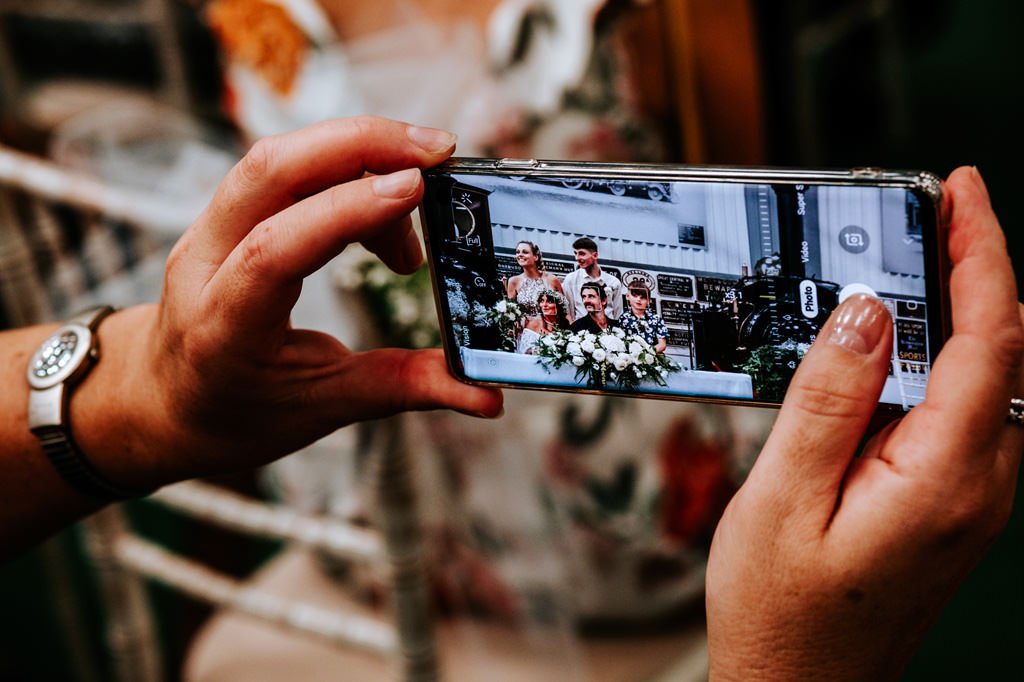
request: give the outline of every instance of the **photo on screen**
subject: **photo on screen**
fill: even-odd
[[[862,292],[879,296],[895,320],[892,363],[880,402],[910,407],[922,401],[930,363],[920,205],[914,193],[899,187],[815,184],[629,180],[582,177],[516,177],[470,173],[428,174],[428,196],[444,208],[427,215],[431,248],[441,289],[442,316],[450,325],[449,339],[468,379],[534,386],[580,387],[614,392],[668,394],[735,400],[780,402],[796,367],[832,311],[849,295]]]

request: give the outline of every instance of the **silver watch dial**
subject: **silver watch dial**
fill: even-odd
[[[35,388],[47,388],[67,380],[81,365],[90,348],[91,334],[88,328],[72,323],[61,328],[43,342],[30,361],[28,371],[29,384]]]

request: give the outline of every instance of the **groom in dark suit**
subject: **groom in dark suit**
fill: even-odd
[[[571,331],[588,331],[597,334],[611,328],[618,327],[620,323],[606,315],[605,310],[607,303],[607,294],[602,282],[586,282],[581,286],[580,293],[584,307],[588,314],[574,321],[570,327]]]

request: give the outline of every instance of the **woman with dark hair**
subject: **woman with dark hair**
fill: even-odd
[[[516,275],[509,279],[507,286],[507,297],[517,302],[528,317],[536,316],[538,312],[537,303],[539,295],[546,289],[562,294],[562,287],[558,278],[545,272],[543,258],[540,248],[534,242],[524,240],[519,242],[516,247],[515,256],[516,262],[523,270],[522,274]]]
[[[531,353],[532,347],[540,338],[560,329],[569,329],[568,302],[562,294],[552,289],[544,289],[537,298],[536,305],[539,315],[529,318],[518,341],[516,350],[520,353]]]

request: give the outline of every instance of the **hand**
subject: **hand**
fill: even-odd
[[[712,679],[760,680],[825,679],[890,679],[898,677],[926,631],[953,592],[1004,526],[1011,511],[1024,437],[1024,429],[1005,423],[1010,397],[1023,393],[1020,376],[1024,340],[1014,278],[1001,231],[976,169],[954,171],[945,186],[953,207],[948,249],[953,265],[951,284],[953,333],[934,364],[924,402],[869,440],[859,458],[854,455],[868,427],[887,373],[892,341],[892,320],[876,299],[856,296],[839,307],[796,373],[774,429],[750,475],[725,512],[713,542],[707,575],[707,614]]]
[[[288,318],[305,278],[353,242],[361,242],[399,273],[410,273],[422,264],[422,252],[408,216],[423,195],[420,169],[439,164],[454,150],[453,135],[381,119],[359,118],[329,122],[258,142],[225,179],[208,208],[177,244],[168,259],[163,296],[159,306],[128,309],[108,319],[99,329],[105,357],[73,401],[75,423],[101,427],[78,430],[85,453],[109,453],[98,465],[114,480],[152,486],[183,478],[262,464],[297,449],[351,422],[381,417],[401,411],[446,407],[481,416],[496,416],[501,410],[501,392],[466,386],[449,376],[440,351],[377,350],[353,353],[334,338],[318,332],[291,328]]]

